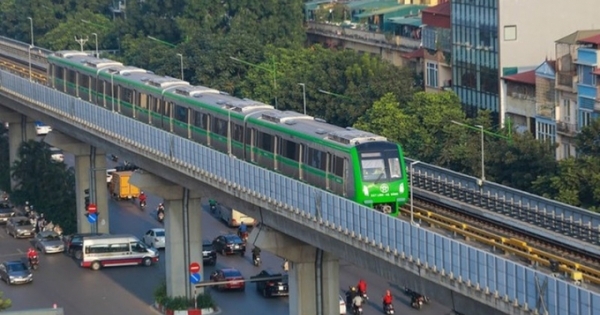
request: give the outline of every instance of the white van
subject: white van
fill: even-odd
[[[150,248],[136,237],[131,235],[104,235],[85,238],[83,240],[83,259],[81,263],[81,267],[90,268],[93,270],[98,270],[102,267],[140,265],[149,266],[159,261],[159,253],[156,249]]]
[[[231,208],[223,206],[219,206],[219,217],[224,221],[231,227],[239,227],[243,221],[247,226],[254,226],[256,222],[255,219],[244,214],[243,213]]]

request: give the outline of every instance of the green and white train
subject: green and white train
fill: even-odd
[[[193,86],[182,80],[157,75],[149,71],[106,59],[99,59],[78,51],[60,51],[48,56],[48,84],[53,88],[151,125],[260,166],[348,198],[384,213],[397,216],[400,207],[407,202],[409,191],[405,163],[401,147],[381,136],[351,128],[343,128],[328,124],[324,120],[290,111],[280,111],[267,104],[248,99],[240,99],[218,90],[200,86]]]

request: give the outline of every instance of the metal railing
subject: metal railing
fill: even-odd
[[[237,198],[252,200],[259,198],[279,211],[308,218],[329,228],[330,236],[345,242],[350,246],[359,246],[351,239],[358,239],[363,243],[373,247],[368,253],[389,262],[390,256],[406,258],[433,272],[445,275],[457,283],[466,283],[491,298],[498,298],[522,308],[531,308],[539,304],[552,315],[587,315],[600,314],[600,299],[600,295],[587,289],[485,251],[372,210],[349,200],[237,159],[178,136],[111,111],[0,70],[0,93],[36,110],[60,120],[66,124],[92,132],[104,140],[157,161],[166,167],[182,173],[214,186],[220,185],[237,191]],[[463,178],[465,188],[477,182],[461,174],[454,174]],[[435,166],[423,165],[426,171],[431,172],[437,170]],[[399,264],[397,257],[393,262]],[[59,131],[62,126],[55,126]]]

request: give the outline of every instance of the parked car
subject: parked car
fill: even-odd
[[[33,275],[25,262],[16,260],[18,261],[9,261],[5,262],[0,265],[0,278],[8,284],[18,284],[29,283],[33,281]]]
[[[0,223],[1,223],[5,224],[10,218],[15,216],[15,210],[13,206],[11,204],[7,203],[1,203],[0,206]]]
[[[226,282],[223,284],[218,285],[215,287],[219,290],[238,290],[245,291],[245,280],[241,272],[236,269],[232,268],[225,268],[214,271],[210,276],[210,280],[216,282]]]
[[[165,234],[165,229],[163,228],[154,228],[147,231],[143,238],[144,243],[147,245],[157,249],[161,248],[165,248],[166,243]]]
[[[79,234],[74,234],[63,238],[65,245],[65,251],[68,255],[76,258],[77,259],[82,259],[83,255],[82,251],[83,243],[83,238],[86,237],[99,236],[104,234],[100,233],[81,233]]]
[[[251,279],[256,279],[273,278],[269,280],[265,280],[255,281],[257,291],[265,297],[282,296],[289,296],[288,275],[274,272],[270,270],[263,270],[256,275],[251,277]]]
[[[239,254],[243,256],[246,250],[246,246],[242,239],[238,236],[233,234],[226,235],[221,235],[214,239],[212,243],[215,250],[223,255],[234,254]]]
[[[340,311],[340,315],[345,315],[347,314],[346,303],[344,298],[340,295],[339,297]]]
[[[6,233],[16,238],[26,238],[33,237],[35,233],[35,227],[31,223],[30,219],[22,216],[17,216],[19,217],[14,217],[10,218],[7,222],[6,229]]]
[[[50,231],[43,231],[36,234],[34,239],[33,244],[35,248],[45,254],[54,253],[59,253],[64,252],[65,247],[63,242],[61,238],[56,232]]]
[[[204,240],[203,243],[202,248],[203,260],[203,264],[212,266],[216,265],[217,261],[217,255],[215,250],[214,250],[212,242],[208,240]]]

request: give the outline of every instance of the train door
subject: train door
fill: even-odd
[[[250,128],[249,136],[250,148],[250,158],[251,162],[255,163],[256,161],[255,153],[256,139],[256,131],[254,128]]]
[[[331,167],[332,169],[332,164],[331,162],[332,158],[332,154],[328,152],[326,154],[325,164],[326,162],[325,169],[325,180],[326,188],[327,190],[331,190],[330,179],[330,175],[332,172]]]
[[[277,160],[279,149],[279,143],[281,142],[280,137],[276,136],[274,136],[273,139],[273,168],[276,172],[277,171],[279,170],[278,165],[278,158]]]
[[[212,121],[212,117],[210,114],[206,114],[206,140],[207,146],[211,147],[211,139]]]
[[[299,159],[298,163],[299,171],[299,180],[303,181],[304,179],[304,172],[303,167],[304,155],[305,145],[301,143],[299,145]]]
[[[348,193],[347,188],[350,182],[348,176],[349,178],[349,168],[348,170],[349,161],[347,157],[344,157],[343,162],[343,175],[342,192],[344,197],[347,197]]]

